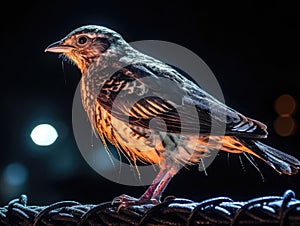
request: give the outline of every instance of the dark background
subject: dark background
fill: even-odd
[[[85,203],[98,203],[111,200],[122,193],[138,197],[145,191],[146,187],[132,187],[118,184],[110,181],[97,174],[83,159],[76,145],[72,128],[72,103],[75,90],[80,78],[80,72],[71,65],[65,65],[64,71],[57,55],[44,53],[44,48],[81,25],[92,24],[104,25],[121,33],[128,42],[151,39],[169,41],[187,47],[203,59],[213,71],[222,88],[226,103],[248,116],[264,122],[269,127],[269,136],[266,143],[300,158],[299,141],[299,130],[290,136],[282,137],[275,132],[273,124],[278,115],[274,109],[274,103],[277,97],[283,94],[290,94],[299,102],[300,98],[299,39],[300,19],[298,6],[286,2],[266,1],[257,3],[246,1],[236,3],[204,2],[197,5],[188,1],[177,1],[167,4],[151,1],[132,3],[125,1],[73,1],[60,2],[48,1],[25,2],[21,3],[8,2],[8,6],[2,6],[0,35],[1,45],[1,107],[0,206],[23,193],[29,195],[29,204],[48,204],[61,200],[73,200]],[[244,161],[245,172],[237,156],[231,155],[229,162],[226,154],[220,154],[207,170],[208,176],[192,167],[189,171],[184,169],[173,179],[164,194],[188,198],[198,201],[209,197],[228,196],[236,200],[245,200],[263,195],[282,195],[285,190],[292,189],[300,196],[300,174],[292,177],[280,176],[270,168],[258,160],[259,167],[265,177],[264,181],[252,165]],[[50,123],[58,129],[59,137],[55,144],[49,147],[37,147],[30,138],[30,131],[40,123]],[[27,173],[26,182],[17,186],[9,186],[5,180],[5,172],[8,165],[16,162],[23,164]],[[299,111],[292,116],[299,121]]]

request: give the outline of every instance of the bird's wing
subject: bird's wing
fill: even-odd
[[[112,76],[104,85],[97,100],[105,108],[115,117],[132,125],[157,130],[180,134],[184,133],[188,134],[197,133],[215,135],[231,135],[250,138],[262,138],[267,137],[266,126],[258,121],[248,118],[223,104],[207,93],[194,83],[187,79],[174,69],[164,64],[159,65],[156,61],[155,64],[135,64],[124,67]]]

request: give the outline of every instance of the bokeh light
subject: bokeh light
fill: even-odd
[[[26,181],[28,176],[28,173],[26,168],[23,164],[19,163],[11,163],[4,169],[3,176],[4,182],[8,184],[10,186],[19,186],[23,185]]]
[[[27,167],[25,167],[22,163],[16,162],[14,162],[7,165],[2,172],[0,183],[0,196],[4,199],[8,200],[17,196],[18,196],[23,193],[26,189],[28,178],[28,172]]]
[[[293,114],[296,112],[297,106],[296,100],[290,95],[288,94],[283,94],[277,98],[275,102],[275,106],[274,106],[276,111],[279,115],[274,122],[274,128],[277,134],[281,136],[290,136],[294,134],[297,128],[297,121],[293,118]]]
[[[297,106],[296,101],[291,95],[287,94],[283,94],[276,99],[275,104],[275,109],[278,114],[282,116],[291,116],[295,111]]]
[[[296,130],[297,126],[296,120],[291,117],[286,117],[278,116],[274,123],[274,128],[278,135],[283,136],[289,136],[294,134]]]
[[[48,124],[41,124],[37,126],[32,130],[31,135],[30,135],[34,143],[40,146],[48,146],[54,143],[58,137],[58,134],[55,128],[52,126]]]

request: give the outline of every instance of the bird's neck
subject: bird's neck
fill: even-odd
[[[92,62],[86,60],[82,60],[80,63],[80,64],[77,65],[81,72],[82,76],[84,76],[90,66]]]

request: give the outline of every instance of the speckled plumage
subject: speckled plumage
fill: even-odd
[[[93,127],[105,144],[107,139],[120,151],[126,155],[134,164],[139,160],[150,163],[159,163],[161,171],[150,187],[140,199],[136,200],[121,197],[122,205],[125,206],[129,203],[137,203],[152,200],[158,201],[162,192],[169,181],[177,172],[182,165],[197,164],[203,158],[209,156],[212,151],[220,150],[232,153],[247,153],[255,156],[266,162],[279,173],[293,174],[298,171],[300,164],[297,159],[255,140],[267,137],[266,126],[261,122],[248,118],[220,102],[185,77],[173,68],[132,48],[119,34],[105,27],[90,25],[76,29],[59,42],[49,47],[46,51],[62,53],[72,60],[78,66],[82,73],[81,88],[82,102]],[[199,130],[195,129],[196,124],[200,126]],[[212,124],[214,128],[212,133]]]

